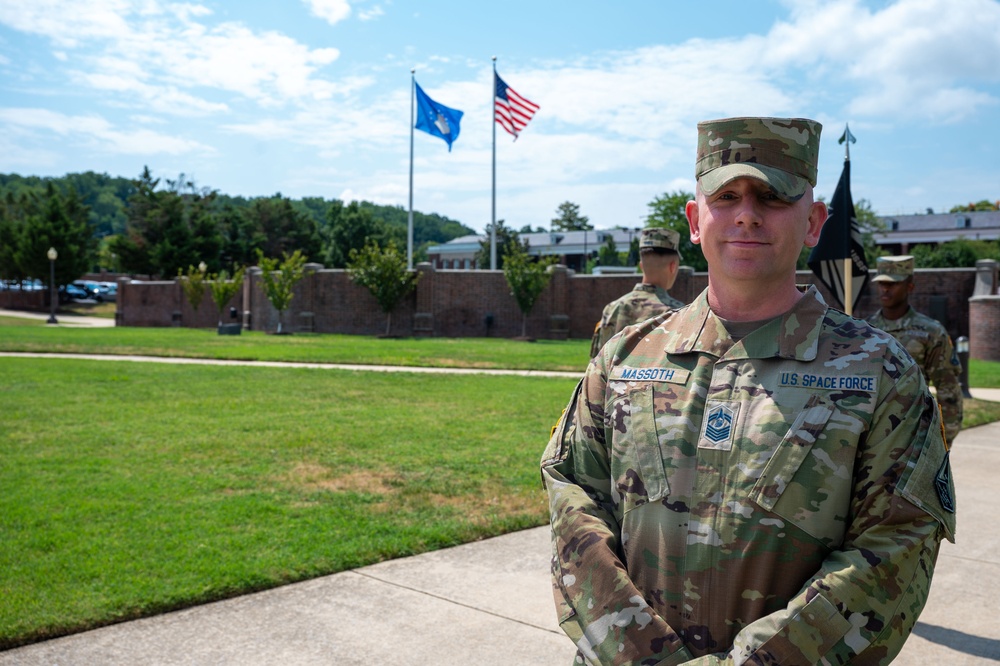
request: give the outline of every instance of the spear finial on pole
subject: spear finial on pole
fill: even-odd
[[[856,139],[850,131],[848,124],[845,124],[845,131],[838,141],[839,144],[845,144],[845,161],[850,161],[850,156],[849,152],[851,143],[855,143]]]

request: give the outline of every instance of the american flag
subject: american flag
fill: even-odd
[[[514,136],[515,140],[539,108],[538,105],[523,97],[511,88],[495,72],[495,119],[506,131]]]

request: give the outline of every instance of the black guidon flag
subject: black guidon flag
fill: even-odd
[[[850,258],[852,277],[852,312],[868,285],[869,273],[850,189],[850,160],[846,159],[831,202],[829,216],[823,227],[819,241],[809,254],[808,265],[818,279],[832,294],[837,308],[845,311],[845,280],[844,259]]]

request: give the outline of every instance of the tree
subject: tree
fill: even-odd
[[[265,234],[251,217],[248,208],[242,208],[227,202],[218,217],[220,230],[222,238],[221,260],[224,264],[241,265],[252,265],[256,262],[257,252],[265,247],[267,240]]]
[[[571,231],[592,230],[593,226],[589,224],[589,217],[580,215],[578,205],[567,201],[558,206],[557,211],[559,216],[551,220],[551,227],[552,231]]]
[[[992,202],[985,199],[978,202],[971,202],[966,205],[958,205],[951,208],[949,213],[983,211],[995,211],[1000,210],[1000,201]]]
[[[681,263],[691,267],[696,271],[707,271],[707,262],[699,245],[692,243],[690,239],[690,231],[685,212],[686,203],[695,198],[693,194],[680,190],[660,195],[647,205],[650,210],[646,220],[646,227],[663,227],[673,229],[681,235],[678,249],[681,256]]]
[[[505,257],[511,247],[521,242],[518,233],[505,225],[504,220],[497,220],[496,229],[496,244],[497,268],[502,270],[504,265]],[[474,260],[477,268],[484,270],[491,269],[491,232],[493,224],[486,225],[485,237],[480,243],[480,247],[475,256]]]
[[[291,201],[277,193],[272,197],[255,198],[243,213],[260,244],[255,249],[261,249],[265,256],[276,257],[298,250],[308,256],[319,256],[322,250],[322,243],[318,225],[311,215],[300,210],[293,206]]]
[[[638,235],[631,238],[625,266],[638,266],[640,259],[640,253],[639,240]]]
[[[944,268],[973,267],[979,259],[989,259],[1000,260],[1000,243],[993,241],[972,240],[964,238],[959,238],[936,246],[926,245],[918,245],[912,248],[910,253],[914,256],[916,265],[922,268]]]
[[[547,285],[551,277],[548,268],[556,262],[556,257],[540,258],[536,261],[528,252],[528,248],[526,243],[515,242],[509,246],[504,256],[504,275],[522,315],[521,337],[526,338],[526,330],[527,318],[535,303]]]
[[[380,308],[388,317],[384,336],[389,336],[391,327],[392,314],[398,303],[414,289],[419,278],[419,273],[407,270],[407,259],[391,240],[383,250],[375,241],[370,241],[361,249],[351,249],[347,269],[353,282],[367,288],[375,298]]]
[[[160,179],[154,179],[147,166],[138,179],[133,181],[134,191],[128,199],[126,233],[113,241],[109,246],[124,270],[130,273],[168,276],[177,274],[195,258],[205,262],[211,268],[219,265],[219,256],[222,240],[213,212],[217,193],[207,188],[198,188],[193,181],[185,179],[182,173],[177,180],[166,180],[167,188],[158,189]]]
[[[21,211],[15,212],[14,220],[5,232],[14,238],[14,248],[11,254],[16,273],[20,277],[31,277],[43,280],[47,285],[50,281],[50,268],[47,252],[50,247],[55,248],[59,256],[54,265],[56,285],[67,284],[89,270],[95,256],[96,242],[88,222],[88,211],[72,188],[65,197],[49,181],[43,194],[32,193],[18,202]]]
[[[280,335],[285,333],[283,323],[284,312],[288,309],[294,294],[294,287],[304,276],[304,265],[307,259],[299,250],[295,250],[290,256],[286,251],[281,261],[275,258],[266,257],[259,251],[259,266],[262,271],[263,290],[266,296],[278,313],[278,325],[276,333]]]
[[[182,289],[186,299],[191,306],[193,311],[197,312],[203,299],[205,292],[206,271],[207,267],[203,261],[197,268],[190,264],[185,275],[182,271],[178,271],[178,278],[181,282]]]
[[[351,250],[361,250],[370,241],[381,242],[385,237],[384,224],[375,219],[370,209],[361,207],[356,200],[345,206],[337,200],[331,207],[328,214],[329,218],[324,247],[326,265],[335,268],[345,268],[349,260]]]
[[[623,265],[623,255],[617,251],[617,247],[613,237],[610,233],[598,251],[598,264],[601,266],[619,266]]]
[[[245,272],[245,268],[241,267],[235,270],[231,278],[225,269],[214,275],[209,277],[211,293],[219,315],[219,326],[222,326],[223,313],[226,306],[236,294],[238,294],[243,284]]]

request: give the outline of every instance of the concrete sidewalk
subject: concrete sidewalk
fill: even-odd
[[[115,327],[115,320],[112,318],[107,318],[73,314],[62,312],[56,312],[57,325],[61,326],[82,327]],[[0,316],[16,317],[37,320],[47,320],[50,314],[0,308]]]
[[[416,666],[446,664],[570,664],[574,649],[556,626],[548,576],[548,529],[542,527],[453,548],[387,562],[255,594],[100,629],[0,653],[0,666],[178,664],[284,665],[397,663]],[[962,432],[956,440],[952,460],[959,505],[958,544],[943,544],[929,601],[912,635],[895,664],[914,666],[928,664],[956,666],[996,664],[1000,659],[1000,535],[994,523],[1000,493],[996,479],[1000,466],[1000,422]]]

